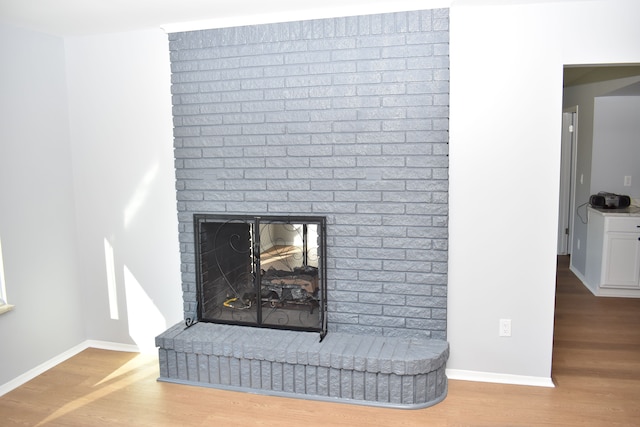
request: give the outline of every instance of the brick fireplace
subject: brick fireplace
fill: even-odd
[[[158,337],[162,380],[361,403],[411,407],[429,406],[446,396],[445,363],[449,353],[446,338],[448,214],[448,9],[427,10],[219,29],[170,34],[177,199],[182,265],[182,283],[185,319],[199,318],[194,216],[211,214],[254,216],[310,216],[326,218],[326,339],[320,343],[317,332],[285,331],[201,322],[187,329],[181,323]]]

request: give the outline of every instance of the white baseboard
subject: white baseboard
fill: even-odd
[[[50,359],[8,382],[0,385],[0,396],[1,396],[17,388],[41,374],[81,352],[89,348],[94,348],[117,351],[128,352],[138,352],[138,347],[135,345],[130,345],[104,341],[91,340],[87,340]]]
[[[129,344],[125,344],[113,342],[93,340],[88,340],[83,343],[87,346],[84,348],[95,348],[104,350],[108,350],[126,352],[141,352],[137,345]]]
[[[586,277],[571,264],[569,267],[569,269],[582,283],[585,288],[590,291],[593,295],[598,296],[588,283]]]
[[[636,289],[627,288],[623,288],[603,287],[597,285],[591,286],[583,275],[576,269],[571,265],[570,270],[594,296],[601,297],[633,298],[640,298],[640,290]]]
[[[446,369],[446,374],[448,379],[457,380],[481,382],[497,383],[515,385],[520,385],[544,387],[556,387],[551,378],[543,377],[526,376],[496,373],[473,371],[450,369]]]

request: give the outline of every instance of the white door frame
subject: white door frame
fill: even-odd
[[[559,255],[566,255],[572,253],[572,236],[574,223],[575,197],[575,191],[576,181],[575,176],[577,157],[577,133],[578,107],[574,106],[563,110],[562,123],[561,154],[560,188],[559,197],[558,226],[558,242],[557,251]]]

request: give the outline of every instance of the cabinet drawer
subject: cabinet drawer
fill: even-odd
[[[631,217],[629,218],[607,218],[605,226],[606,231],[617,232],[640,232],[640,217]]]

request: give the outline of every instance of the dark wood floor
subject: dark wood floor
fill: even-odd
[[[640,299],[596,298],[589,293],[568,269],[568,258],[560,257],[558,272],[556,318],[553,359],[553,378],[557,388],[532,387],[458,381],[449,381],[449,394],[443,403],[421,410],[401,410],[281,398],[156,382],[158,366],[156,357],[92,349],[83,352],[0,398],[0,426],[291,426],[545,426],[640,426]]]

